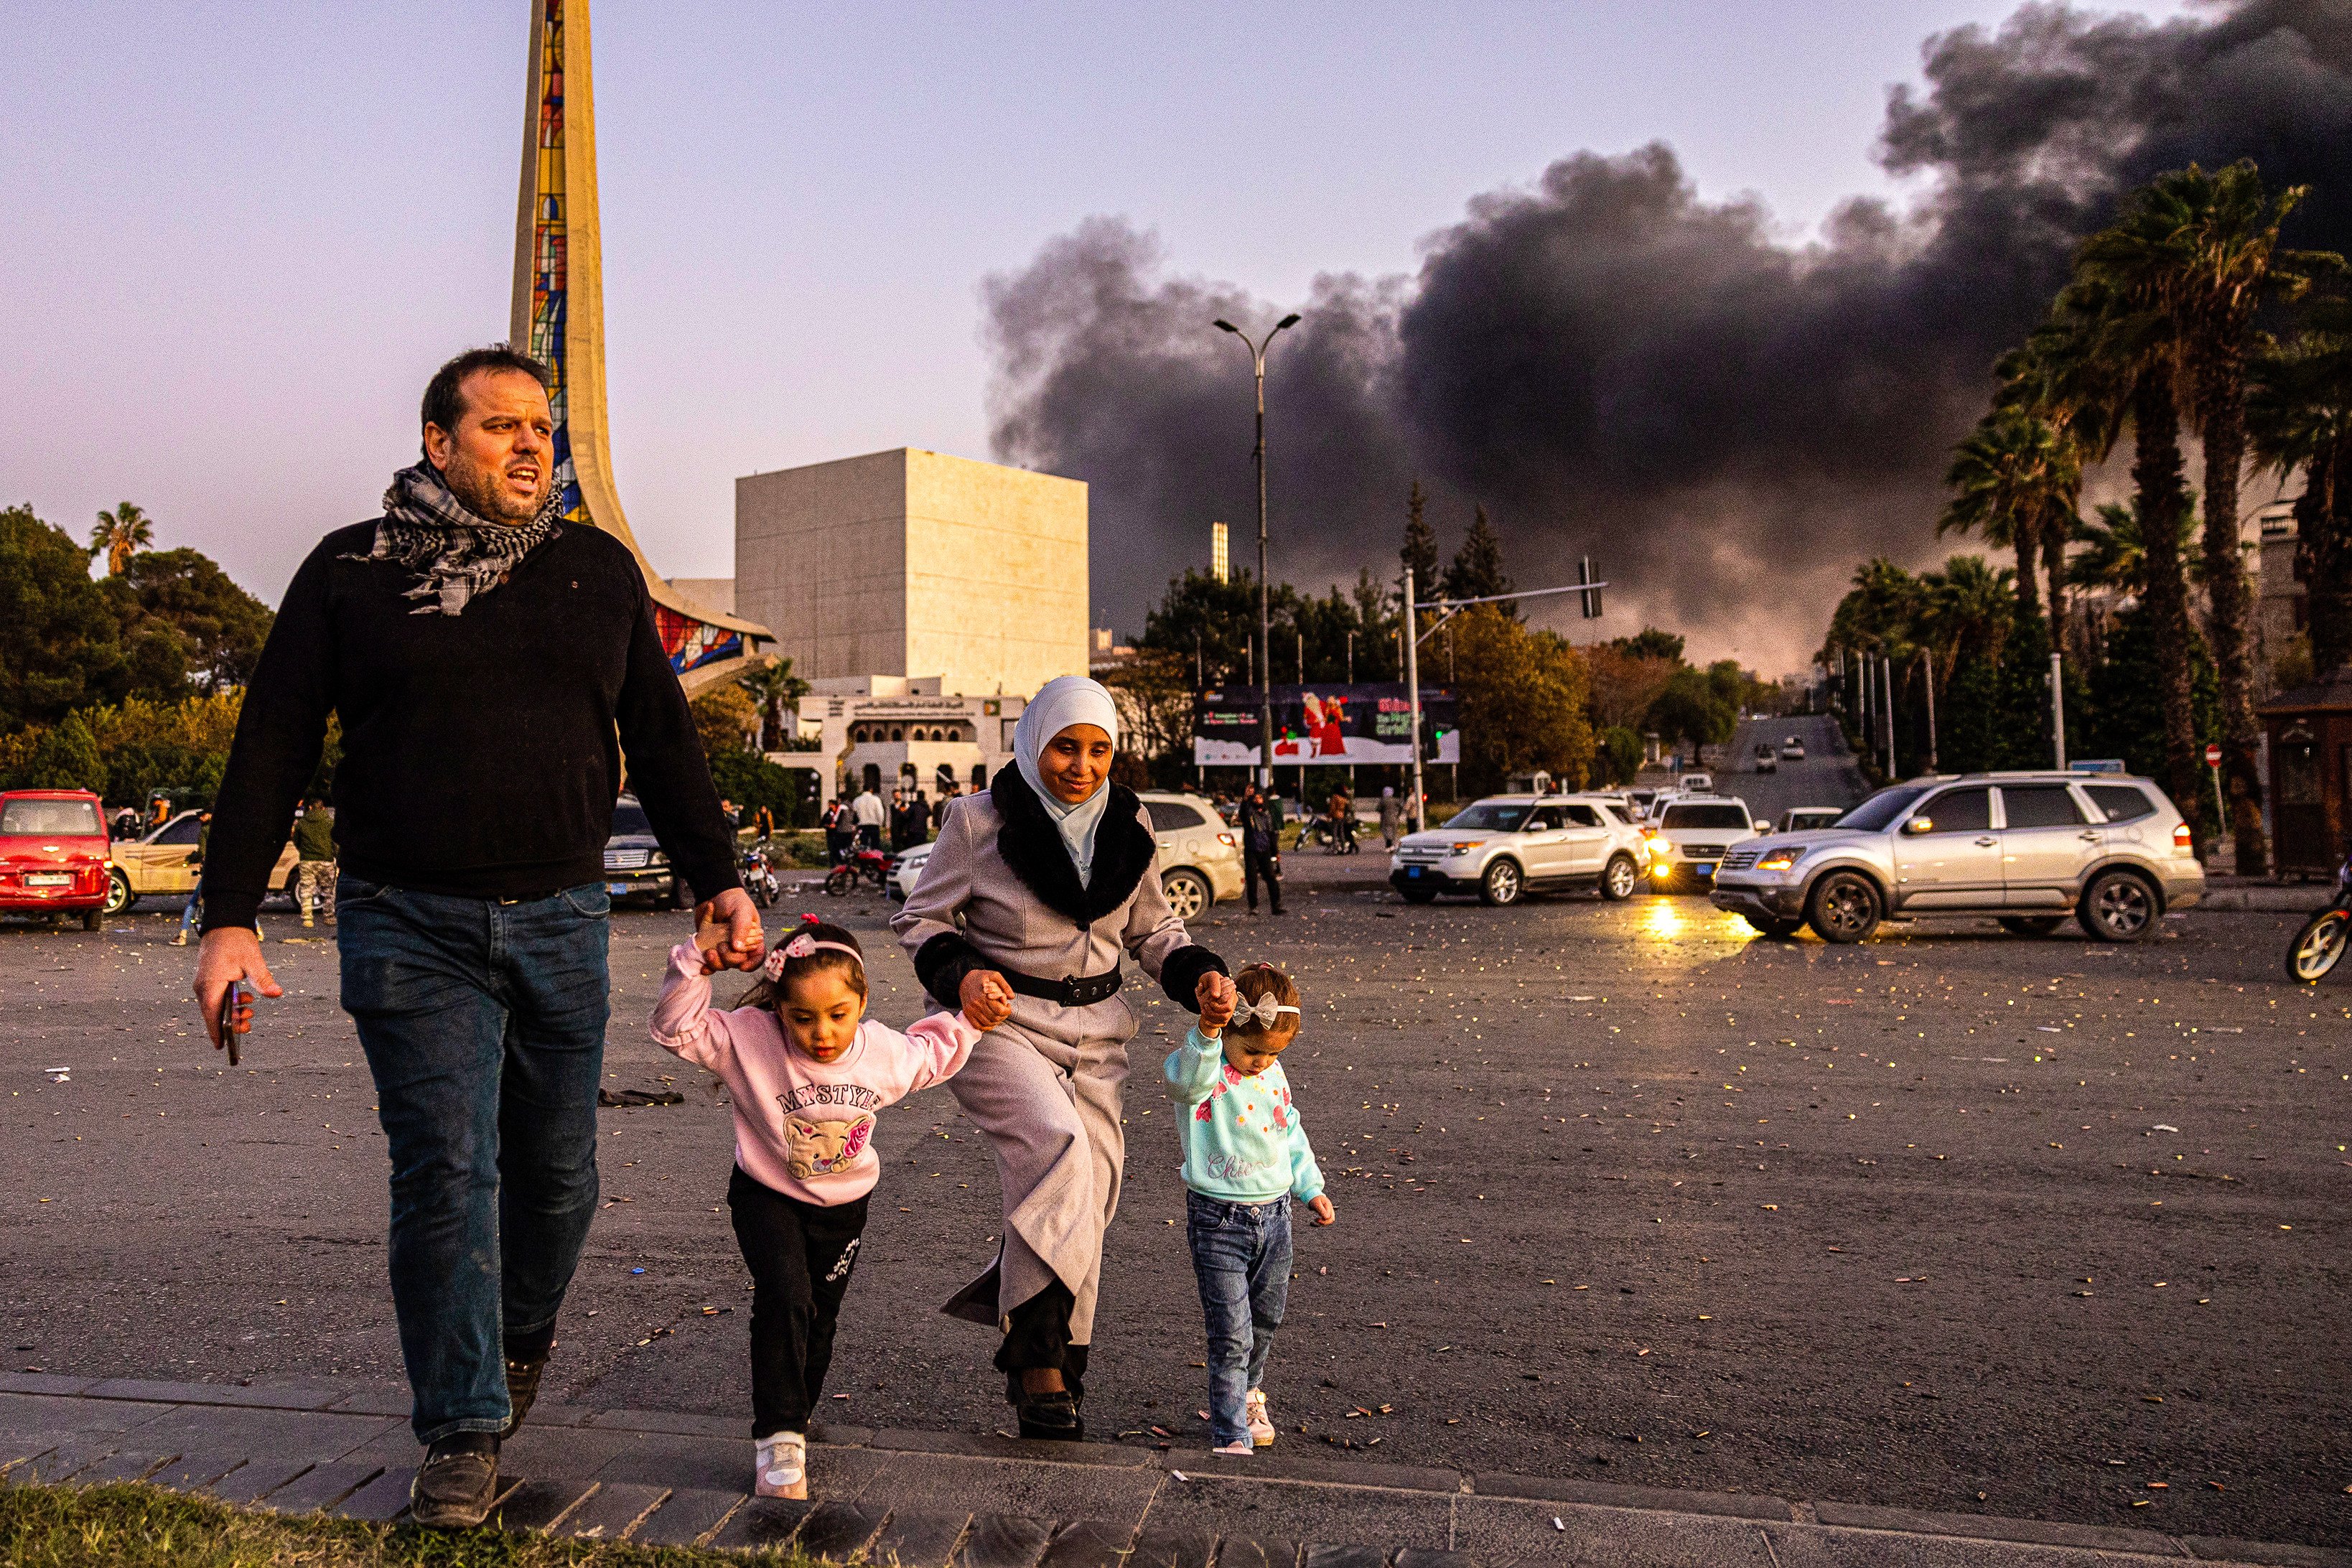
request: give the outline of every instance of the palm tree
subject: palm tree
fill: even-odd
[[[2241,554],[2238,478],[2246,455],[2245,375],[2256,314],[2263,305],[2299,295],[2317,270],[2342,265],[2340,258],[2280,249],[2279,227],[2307,192],[2298,185],[2271,195],[2250,159],[2209,174],[2196,164],[2160,175],[2131,195],[2116,221],[2085,246],[2082,260],[2136,310],[2163,318],[2176,340],[2181,405],[2205,445],[2204,551],[2210,633],[2221,700],[2224,774],[2239,867],[2252,872],[2267,867],[2256,759],[2261,735],[2252,711],[2249,658],[2252,601]]]
[[[1948,559],[1942,570],[1920,574],[1923,592],[1917,617],[1919,641],[1941,660],[1945,678],[1962,658],[1997,656],[2012,616],[2014,579],[2009,569],[1991,569],[1980,555],[1956,555]]]
[[[2166,747],[2165,785],[2177,802],[2196,799],[2198,760],[2189,659],[2190,637],[2179,543],[2180,523],[2190,512],[2179,442],[2179,417],[2175,399],[2179,343],[2171,324],[2161,313],[2141,309],[2101,270],[2095,235],[2078,254],[2074,278],[2054,302],[2051,319],[2032,335],[2053,396],[2083,413],[2075,424],[2084,461],[2103,462],[2126,426],[2133,434],[2134,511],[2138,518],[2165,521],[2147,540],[2142,599],[2150,617]]]
[[[2039,547],[2048,587],[2048,609],[2053,647],[2065,647],[2068,626],[2066,549],[2078,526],[2081,474],[2094,452],[2108,449],[2114,440],[2112,400],[2083,395],[2083,379],[2070,364],[2070,345],[2063,329],[2046,327],[2032,334],[2025,344],[1997,360],[1995,408],[2015,408],[2042,420],[2056,436],[2074,471],[2074,482],[2045,512]]]
[[[2307,595],[2307,620],[2314,669],[2325,677],[2352,658],[2352,300],[2331,300],[2311,307],[2297,338],[2260,356],[2251,367],[2246,416],[2251,449],[2258,463],[2285,478],[2301,469],[2305,488],[2294,505],[2297,524],[2296,573]]]
[[[737,678],[737,685],[751,698],[761,716],[762,751],[783,750],[783,707],[809,693],[812,689],[808,682],[793,675],[790,658],[772,655],[770,663]]]
[[[152,523],[136,504],[124,500],[112,510],[100,510],[90,537],[90,553],[106,556],[110,575],[122,575],[135,552],[152,545]]]
[[[2012,548],[2017,557],[2016,590],[2018,613],[2029,618],[2040,615],[2035,566],[2038,553],[2056,520],[2073,517],[2081,482],[2080,462],[2072,444],[2044,419],[2018,406],[1996,406],[1958,447],[1945,481],[1954,493],[1937,524],[1937,532],[1978,532],[1992,544]]]

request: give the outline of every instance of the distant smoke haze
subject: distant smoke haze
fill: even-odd
[[[1920,176],[1925,193],[1908,211],[1858,198],[1839,209],[1811,244],[1783,244],[1754,201],[1703,202],[1668,146],[1562,157],[1529,185],[1472,197],[1461,222],[1429,237],[1414,278],[1321,277],[1305,301],[1262,302],[1238,288],[1181,277],[1152,237],[1122,218],[1093,217],[982,290],[994,365],[992,438],[1000,458],[1084,479],[1091,485],[1096,619],[1135,630],[1170,576],[1206,562],[1210,520],[1234,523],[1235,564],[1254,562],[1250,409],[1244,353],[1209,322],[1223,314],[1255,331],[1294,308],[1306,317],[1269,355],[1270,500],[1276,576],[1316,589],[1367,567],[1393,577],[1408,482],[1421,478],[1449,553],[1479,501],[1492,515],[1520,586],[1571,581],[1576,556],[1592,553],[1616,584],[1601,624],[1555,607],[1538,618],[1586,634],[1629,632],[1646,619],[1688,634],[1696,655],[1737,654],[1769,675],[1803,664],[1853,565],[1874,552],[1926,564],[1963,545],[1933,535],[1948,451],[1984,407],[1992,359],[2031,330],[2063,277],[2072,247],[2132,184],[2162,169],[2253,156],[2270,182],[2315,187],[2291,236],[2300,246],[2352,247],[2352,4],[2254,0],[2165,24],[2029,5],[1994,32],[1969,26],[1927,41],[1924,91],[1892,90],[1878,154],[1892,174]]]

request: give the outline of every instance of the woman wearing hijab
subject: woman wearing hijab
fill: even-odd
[[[1237,994],[1222,959],[1193,942],[1165,900],[1153,868],[1155,839],[1138,796],[1108,778],[1118,728],[1111,695],[1093,679],[1068,676],[1048,682],[1024,710],[1015,729],[1015,768],[999,770],[989,789],[958,799],[947,815],[924,874],[892,924],[928,992],[952,1009],[986,997],[980,976],[992,971],[1015,993],[949,1086],[965,1112],[990,1140],[1000,1171],[1004,1222],[998,1257],[943,1310],[1003,1331],[997,1360],[1024,1436],[1074,1439],[1083,1435],[1080,1405],[1096,1306],[1103,1235],[1117,1208],[1123,1158],[1121,1096],[1137,1016],[1120,998],[1122,950],[1175,1002],[1219,1026],[1233,1015]]]

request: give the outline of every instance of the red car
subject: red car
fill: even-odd
[[[85,791],[58,790],[0,791],[0,913],[80,914],[85,931],[98,931],[108,894],[110,847],[100,796]]]

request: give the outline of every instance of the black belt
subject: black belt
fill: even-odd
[[[994,966],[1015,993],[1054,1002],[1065,1007],[1085,1007],[1108,999],[1123,988],[1123,972],[1118,968],[1092,976],[1066,976],[1058,981],[1040,978],[1000,965]]]

